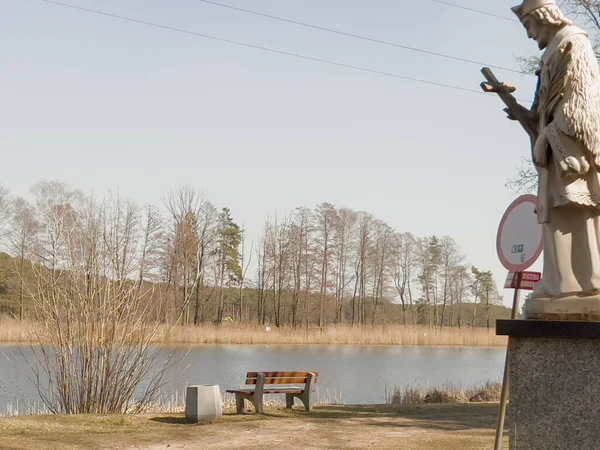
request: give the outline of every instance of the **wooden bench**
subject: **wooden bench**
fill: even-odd
[[[263,414],[263,399],[265,394],[286,394],[286,408],[291,409],[295,398],[301,399],[307,411],[312,411],[313,389],[313,384],[317,383],[318,372],[248,372],[246,376],[245,385],[255,385],[255,389],[230,389],[225,392],[235,393],[237,414],[241,414],[245,411],[244,402],[247,398],[254,406],[257,414]],[[288,385],[299,385],[301,384],[305,385],[298,387]],[[277,387],[267,387],[272,385],[280,385]]]

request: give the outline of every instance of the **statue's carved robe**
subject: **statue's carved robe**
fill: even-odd
[[[578,295],[597,295],[600,289],[600,177],[598,172],[600,165],[600,66],[586,33],[574,26],[563,27],[548,46],[543,56],[538,89],[533,109],[539,117],[539,131],[546,129],[549,143],[548,152],[541,157],[533,155],[540,170],[537,213],[543,227],[544,245],[544,265],[542,279],[533,292],[532,298],[554,298]]]

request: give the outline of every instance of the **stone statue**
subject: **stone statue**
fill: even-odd
[[[530,111],[518,105],[519,110],[509,110],[509,118],[521,117],[520,121],[531,137],[533,161],[538,171],[538,202],[536,212],[543,229],[544,256],[542,278],[525,304],[526,319],[567,320],[600,320],[600,66],[587,34],[564,16],[554,0],[526,0],[512,9],[527,30],[528,37],[535,40],[543,52],[534,103]]]

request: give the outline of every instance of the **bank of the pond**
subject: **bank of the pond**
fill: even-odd
[[[488,347],[506,346],[506,336],[496,336],[494,328],[432,328],[416,325],[390,325],[370,326],[332,325],[320,328],[262,326],[236,323],[225,323],[220,326],[210,324],[167,327],[159,325],[155,337],[156,342],[165,342],[170,345],[178,345],[189,346],[211,344],[241,344],[246,345],[263,344],[325,344],[358,345],[445,346]],[[26,321],[22,322],[7,318],[0,318],[0,343],[29,343],[32,335],[30,331],[35,328],[38,332],[41,325]]]
[[[466,450],[492,447],[498,410],[498,404],[443,404],[410,406],[317,406],[310,414],[298,408],[290,412],[282,408],[268,408],[264,416],[251,415],[237,416],[230,412],[214,424],[187,424],[182,414],[119,415],[107,416],[25,416],[0,419],[1,448],[26,450],[75,448],[80,449],[141,449],[154,450],[170,448],[252,449],[273,448],[288,450],[300,448],[354,448],[397,449],[402,442],[401,448],[411,450]]]

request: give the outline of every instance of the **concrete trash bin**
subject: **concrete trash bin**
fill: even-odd
[[[204,422],[213,422],[222,417],[222,398],[219,385],[196,385],[187,387],[186,391],[185,412],[185,416],[188,421],[193,423]]]

